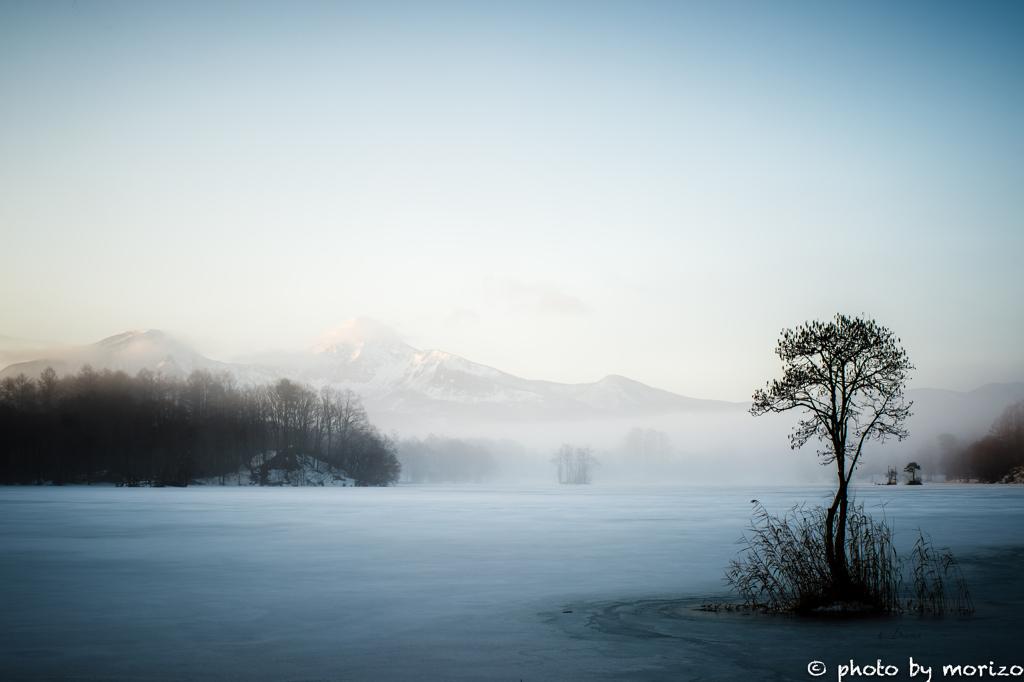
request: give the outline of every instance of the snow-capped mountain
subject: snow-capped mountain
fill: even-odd
[[[294,373],[296,379],[313,384],[328,384],[357,391],[368,405],[396,412],[435,414],[454,411],[495,419],[522,417],[547,419],[593,416],[599,413],[628,414],[661,414],[694,409],[729,409],[732,403],[691,399],[647,386],[621,376],[609,376],[594,383],[572,385],[524,379],[439,350],[419,351],[401,342],[365,341],[316,346],[310,351],[314,358]]]
[[[278,357],[272,362],[242,364],[221,362],[205,357],[187,345],[158,330],[138,330],[111,337],[91,345],[67,349],[52,357],[11,365],[0,371],[0,378],[20,374],[36,376],[49,365],[61,375],[78,371],[84,365],[134,374],[143,368],[180,380],[195,370],[231,373],[240,385],[254,385],[286,378],[318,386],[328,385],[356,392],[371,411],[459,419],[480,419],[497,421],[579,419],[613,415],[654,415],[688,411],[734,411],[739,404],[687,398],[615,375],[587,384],[569,384],[523,379],[439,350],[421,351],[385,335],[369,334],[370,340],[353,339],[352,334],[313,346],[308,351]],[[359,325],[349,325],[348,332]]]
[[[107,369],[134,374],[145,367],[169,377],[183,378],[196,369],[218,372],[228,368],[227,364],[206,358],[195,351],[158,330],[136,330],[123,333],[86,346],[62,348],[42,359],[10,365],[0,372],[0,376],[5,377],[23,373],[29,376],[36,376],[48,366],[52,366],[60,375],[76,372],[87,363],[97,369]]]
[[[24,374],[35,378],[49,365],[62,375],[78,371],[84,365],[134,374],[145,368],[180,381],[196,369],[231,374],[240,386],[263,384],[286,378],[319,387],[327,385],[356,392],[379,424],[395,427],[414,422],[421,424],[556,422],[622,418],[635,419],[682,414],[733,415],[745,423],[748,404],[688,398],[613,374],[593,383],[567,384],[521,378],[440,350],[418,350],[382,330],[354,319],[330,331],[324,341],[302,352],[281,355],[258,363],[225,363],[205,357],[186,344],[158,330],[140,330],[124,333],[87,346],[64,348],[43,359],[11,365],[0,371],[0,378]],[[990,384],[969,393],[913,387],[906,393],[914,402],[913,432],[924,440],[946,430],[974,437],[983,434],[1005,406],[1024,398],[1024,384]]]

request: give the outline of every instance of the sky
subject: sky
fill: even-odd
[[[683,395],[740,401],[781,372],[773,351],[781,329],[839,314],[867,314],[897,333],[916,368],[911,386],[971,390],[989,382],[1024,381],[1024,5],[1017,3],[868,2],[562,3],[133,3],[81,1],[0,5],[0,336],[37,342],[88,343],[131,329],[158,328],[183,337],[214,359],[229,360],[314,344],[330,328],[355,316],[377,320],[415,348],[438,348],[522,377],[580,384],[616,373]]]

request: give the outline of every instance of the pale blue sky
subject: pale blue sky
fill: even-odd
[[[322,331],[354,315],[379,319],[417,348],[440,348],[525,377],[582,383],[614,372],[687,395],[742,400],[778,371],[772,351],[780,328],[837,313],[868,313],[898,333],[918,368],[913,385],[971,389],[988,381],[1024,381],[1024,6],[1019,3],[653,3],[244,3],[146,4],[83,2],[5,3],[0,17],[0,335],[84,344],[131,328],[158,327],[190,338],[216,358],[311,343]]]

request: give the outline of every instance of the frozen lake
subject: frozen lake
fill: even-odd
[[[184,489],[85,487],[0,489],[0,677],[7,679],[166,680],[558,680],[809,679],[807,663],[820,659],[834,681],[837,663],[883,661],[897,665],[905,680],[909,656],[926,665],[1024,662],[1024,486],[937,485],[860,488],[859,496],[869,508],[882,499],[905,544],[912,544],[916,526],[930,532],[937,546],[951,546],[963,565],[978,612],[973,618],[874,618],[843,622],[696,612],[691,607],[703,598],[724,594],[723,572],[750,517],[752,497],[778,512],[798,502],[818,502],[828,491],[822,487],[744,488],[405,486],[387,489],[191,487]]]

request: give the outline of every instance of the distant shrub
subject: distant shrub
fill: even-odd
[[[838,588],[826,562],[825,526],[827,510],[822,507],[795,506],[780,516],[770,514],[761,504],[756,503],[753,527],[739,542],[746,546],[738,559],[731,561],[725,577],[728,583],[742,598],[744,606],[765,612],[869,612],[966,613],[974,610],[960,568],[949,550],[936,550],[923,532],[909,556],[900,558],[893,545],[894,532],[883,519],[879,521],[864,512],[863,504],[851,505],[847,521],[846,552],[850,584]]]

